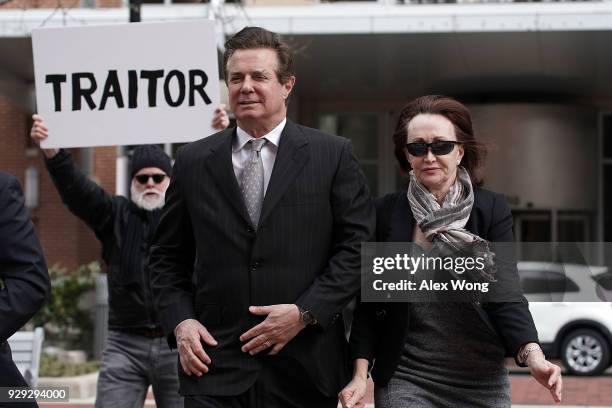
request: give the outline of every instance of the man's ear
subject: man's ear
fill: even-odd
[[[283,98],[286,99],[287,99],[295,84],[296,79],[295,76],[290,76],[289,78],[283,86],[285,93],[284,91]]]

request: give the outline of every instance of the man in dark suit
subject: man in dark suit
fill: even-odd
[[[0,279],[3,283],[0,287],[0,387],[27,387],[28,385],[13,362],[10,348],[7,339],[18,330],[36,313],[46,300],[50,290],[50,282],[47,269],[42,250],[24,204],[24,198],[18,182],[14,177],[6,173],[0,172]],[[20,407],[38,406],[35,403],[19,403]]]
[[[287,100],[295,82],[290,51],[277,34],[258,28],[244,28],[227,42],[224,60],[231,107],[238,125],[186,146],[179,151],[164,210],[150,250],[152,285],[163,327],[171,346],[179,349],[181,390],[187,407],[336,407],[338,390],[348,381],[347,350],[341,311],[359,290],[360,243],[369,239],[374,227],[374,211],[365,181],[348,140],[295,124],[286,118]]]

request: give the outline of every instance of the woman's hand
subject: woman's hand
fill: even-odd
[[[562,396],[562,379],[560,367],[546,360],[542,350],[537,350],[530,353],[527,358],[526,363],[530,369],[531,375],[543,386],[549,390],[555,402],[561,402]]]
[[[365,406],[364,402],[367,386],[367,375],[369,363],[367,359],[355,359],[353,379],[343,389],[338,395],[342,408],[362,408]]]
[[[343,389],[338,395],[342,408],[363,408],[365,405],[363,401],[366,393],[367,383],[367,379],[358,376],[354,376],[352,380]]]

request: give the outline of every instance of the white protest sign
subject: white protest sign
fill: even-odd
[[[219,81],[216,42],[214,36],[214,23],[208,20],[186,22],[136,23],[116,25],[35,29],[32,33],[37,105],[37,110],[49,128],[49,137],[41,146],[46,148],[186,142],[199,139],[216,132],[210,125],[219,102]]]

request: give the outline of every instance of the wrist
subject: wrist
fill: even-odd
[[[175,336],[176,337],[177,337],[178,331],[181,326],[186,322],[195,319],[188,318],[183,320],[179,323],[176,326],[173,332]]]
[[[529,365],[529,363],[534,361],[534,359],[545,358],[542,349],[538,343],[529,343],[523,346],[519,352],[518,359],[519,362],[526,365]]]
[[[292,309],[291,314],[296,317],[292,317],[297,323],[296,323],[298,326],[300,330],[304,329],[306,325],[302,322],[301,315],[301,311],[300,307],[295,304],[292,304],[293,307],[294,305],[295,313]]]
[[[311,325],[315,325],[319,322],[317,320],[311,312],[303,308],[299,305],[296,304],[299,314],[299,319],[301,323],[302,323],[304,327]]]
[[[353,374],[353,378],[357,379],[366,380],[367,380],[368,376],[369,361],[365,359],[359,359],[355,360]]]
[[[541,349],[531,352],[525,361],[525,364],[529,367],[530,367],[536,362],[538,362],[546,359],[544,354],[542,350]]]
[[[59,149],[42,149],[43,153],[47,159],[51,159],[56,156],[59,152]]]

